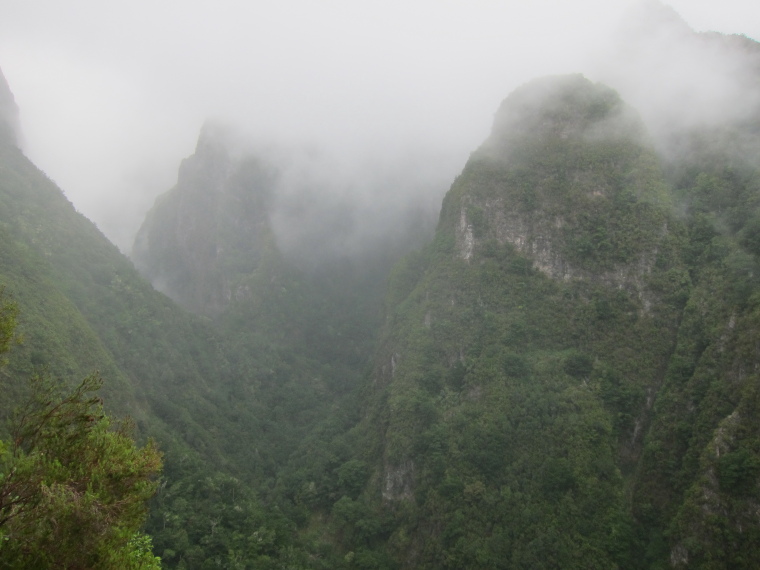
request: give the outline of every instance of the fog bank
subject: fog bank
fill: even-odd
[[[63,3],[47,0],[6,0],[0,24],[0,63],[20,109],[26,154],[60,185],[77,208],[93,220],[125,252],[154,197],[174,184],[180,159],[192,153],[201,125],[209,118],[234,124],[242,130],[284,145],[309,145],[366,168],[393,170],[392,162],[411,153],[429,157],[430,163],[415,161],[423,171],[435,172],[433,184],[460,171],[469,153],[487,137],[494,112],[503,98],[518,85],[543,74],[581,72],[596,80],[614,76],[598,62],[629,13],[629,2],[539,0],[528,4],[511,1],[370,1],[366,2],[286,0],[277,4],[185,1],[110,3],[80,0]],[[691,28],[760,36],[760,22],[754,2],[680,1],[670,3]],[[642,75],[653,75],[660,86],[671,74],[641,67]],[[618,78],[614,87],[625,86],[626,78]]]

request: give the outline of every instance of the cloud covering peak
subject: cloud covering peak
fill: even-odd
[[[61,186],[78,209],[94,220],[122,249],[127,249],[142,217],[157,195],[174,184],[179,161],[192,153],[200,126],[209,118],[228,123],[263,140],[325,148],[349,161],[368,163],[374,157],[404,156],[405,150],[425,147],[430,155],[449,157],[451,173],[460,170],[469,152],[487,136],[498,103],[517,86],[539,75],[580,72],[594,79],[593,55],[604,51],[609,36],[616,32],[630,2],[538,0],[534,2],[370,0],[366,2],[286,0],[275,3],[242,3],[231,0],[106,3],[94,1],[12,0],[0,21],[0,61],[20,106],[27,154]],[[694,29],[739,32],[760,38],[753,2],[677,0],[671,5]]]

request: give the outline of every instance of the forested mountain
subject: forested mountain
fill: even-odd
[[[21,153],[13,128],[6,129],[0,147],[0,239],[3,299],[15,302],[19,310],[17,333],[22,341],[11,350],[1,376],[3,437],[13,410],[27,398],[30,376],[43,373],[72,386],[96,370],[106,379],[102,391],[109,412],[133,416],[141,438],[155,437],[164,455],[164,477],[149,526],[165,564],[199,566],[207,560],[228,559],[257,560],[260,567],[306,559],[314,541],[298,539],[294,520],[303,520],[303,513],[282,513],[278,506],[279,472],[288,457],[319,422],[331,417],[339,399],[351,395],[368,364],[380,318],[385,275],[396,258],[414,246],[431,226],[424,213],[411,215],[405,240],[394,234],[364,258],[328,256],[318,266],[292,263],[282,256],[271,238],[267,243],[268,221],[262,221],[260,233],[253,232],[259,252],[241,251],[222,267],[239,282],[238,296],[224,299],[232,305],[225,311],[184,303],[216,320],[186,312],[153,288],[91,222],[76,212],[60,190]],[[246,236],[236,238],[229,223],[219,223],[226,246],[249,245]],[[237,191],[247,191],[251,161],[241,162]],[[231,210],[241,221],[249,211],[233,203]],[[2,118],[13,127],[15,105]],[[192,172],[179,179],[193,183]],[[211,209],[202,204],[200,214],[209,214]],[[184,259],[197,259],[192,248]],[[14,102],[9,91],[3,101]],[[250,540],[254,532],[265,538]],[[205,153],[202,138],[198,155]],[[205,176],[203,163],[196,170]]]
[[[209,378],[216,384],[223,382],[223,361],[215,357],[219,350],[213,331],[199,319],[183,312],[140,277],[130,262],[85,218],[77,213],[58,188],[26,159],[17,147],[6,143],[2,146],[0,187],[2,246],[2,274],[5,293],[17,302],[20,308],[19,329],[24,341],[12,351],[6,377],[28,374],[41,367],[66,380],[78,379],[97,368],[109,379],[106,391],[113,409],[134,415],[140,424],[150,424],[156,417],[152,408],[170,399],[180,404],[191,386],[199,409],[207,409],[182,430],[172,432],[179,438],[193,439],[191,432],[196,431],[200,439],[208,438],[209,430],[194,423],[213,413],[218,395],[210,391]],[[13,383],[4,389],[13,390]]]
[[[247,559],[254,560],[261,551],[267,560],[292,542],[292,525],[264,513],[254,495],[260,482],[272,474],[275,465],[295,437],[287,426],[271,429],[271,416],[287,412],[294,424],[301,421],[296,413],[312,406],[311,392],[300,391],[277,411],[271,401],[307,373],[274,351],[248,368],[245,358],[221,342],[220,335],[206,319],[185,312],[138,274],[131,262],[67,201],[61,190],[23,155],[9,129],[0,143],[0,284],[3,302],[14,302],[18,309],[17,343],[8,351],[8,364],[1,369],[0,438],[6,439],[14,410],[29,398],[29,379],[36,375],[48,376],[72,387],[96,370],[105,379],[101,393],[108,411],[117,415],[129,414],[137,423],[139,438],[155,437],[164,456],[164,480],[161,497],[173,497],[179,485],[181,500],[193,507],[187,512],[196,518],[195,529],[181,520],[182,539],[173,538],[170,546],[190,564],[199,564],[216,554],[213,546],[199,546],[200,538],[214,533],[218,501],[201,508],[202,500],[224,488],[237,498],[233,512],[247,537],[267,520],[277,531],[269,530],[270,541],[246,545]],[[269,399],[257,397],[260,381],[287,376],[288,382],[267,394]],[[160,501],[152,514],[171,530]],[[244,377],[235,376],[244,368]]]
[[[618,567],[748,567],[756,558],[757,521],[752,520],[758,497],[757,379],[754,347],[757,258],[748,248],[757,171],[743,163],[711,169],[702,161],[689,164],[690,173],[673,192],[640,120],[614,91],[578,76],[537,79],[509,95],[497,114],[491,136],[471,158],[445,198],[434,243],[396,268],[388,291],[393,308],[377,355],[368,412],[358,426],[368,480],[354,496],[348,495],[333,505],[333,516],[344,519],[349,544],[358,549],[382,543],[404,568]],[[730,185],[742,205],[733,212],[743,218],[723,227],[720,209],[694,199],[700,194],[716,201]]]
[[[146,530],[166,568],[754,568],[760,558],[760,355],[756,340],[760,331],[760,46],[748,38],[695,33],[662,15],[645,25],[658,30],[653,45],[701,45],[700,77],[710,77],[714,99],[703,92],[667,115],[675,89],[637,110],[642,90],[624,72],[649,59],[626,61],[609,79],[619,90],[577,74],[536,79],[511,92],[497,111],[490,136],[473,154],[446,194],[434,230],[424,202],[382,202],[383,185],[362,214],[348,191],[331,189],[308,154],[243,144],[225,128],[204,126],[195,153],[181,164],[177,185],[157,200],[137,236],[133,256],[139,273],[17,148],[14,98],[0,80],[0,286],[18,305],[23,344],[13,347],[1,376],[3,419],[25,398],[25,378],[41,370],[70,383],[100,369],[107,408],[135,417],[141,437],[155,437],[166,462]],[[662,52],[662,70],[685,57]]]

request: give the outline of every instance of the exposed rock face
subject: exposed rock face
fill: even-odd
[[[415,469],[413,460],[408,460],[397,466],[386,465],[385,470],[385,475],[382,496],[385,501],[412,500],[414,496],[413,490]]]
[[[393,259],[409,251],[432,233],[437,211],[425,198],[404,190],[415,187],[413,180],[398,187],[388,180],[389,174],[381,169],[376,172],[351,171],[321,152],[297,147],[283,148],[271,143],[248,139],[233,130],[207,124],[201,132],[195,153],[181,163],[176,187],[159,197],[137,235],[132,254],[136,266],[159,289],[191,311],[214,317],[220,314],[232,303],[249,301],[264,289],[282,288],[277,276],[286,265],[291,270],[326,276],[340,266],[355,279],[373,279],[379,282],[369,288],[378,292]],[[389,186],[398,196],[389,196]]]
[[[493,239],[501,246],[508,244],[532,260],[533,266],[554,279],[563,280],[583,279],[635,292],[648,307],[642,277],[651,271],[657,252],[656,236],[668,232],[665,223],[649,206],[663,200],[658,191],[663,185],[653,154],[647,143],[642,124],[634,112],[608,87],[593,84],[580,75],[537,79],[514,92],[502,105],[496,117],[491,136],[473,156],[449,205],[455,224],[456,253],[461,258],[470,262],[482,245]]]
[[[248,274],[256,268],[263,253],[272,242],[268,216],[268,208],[275,174],[272,167],[254,158],[239,159],[232,157],[227,149],[224,132],[206,125],[200,135],[195,154],[182,162],[176,187],[159,198],[143,224],[136,238],[132,256],[138,269],[152,281],[155,286],[191,310],[211,316],[218,314],[234,298],[239,300],[247,295],[245,285],[236,282],[235,275]]]
[[[0,71],[0,141],[9,143],[15,146],[19,145],[19,111],[15,99],[1,70]]]

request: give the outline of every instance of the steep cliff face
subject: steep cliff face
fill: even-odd
[[[395,174],[383,171],[363,178],[352,177],[323,154],[312,150],[275,148],[245,140],[230,131],[208,126],[203,128],[195,154],[181,163],[177,186],[158,198],[136,238],[133,254],[136,267],[157,287],[189,310],[210,317],[233,349],[242,389],[253,368],[270,378],[275,367],[260,364],[278,351],[297,363],[287,377],[300,387],[293,389],[301,395],[319,391],[304,407],[326,405],[334,388],[341,395],[366,369],[379,328],[382,302],[387,275],[393,263],[433,230],[426,213],[389,182]]]
[[[458,255],[468,262],[489,239],[501,246],[508,244],[531,260],[534,267],[553,279],[594,281],[645,295],[644,277],[651,271],[656,258],[658,243],[667,232],[667,223],[660,210],[668,203],[666,191],[656,158],[635,112],[623,103],[615,92],[578,76],[537,80],[510,95],[497,114],[491,136],[472,158],[446,201],[443,216],[450,227],[453,222]]]
[[[377,307],[381,301],[384,279],[394,261],[432,234],[437,208],[430,207],[430,189],[413,195],[406,186],[416,189],[414,175],[409,183],[396,181],[400,174],[380,167],[359,173],[313,149],[283,148],[246,141],[230,130],[208,125],[202,130],[194,155],[182,161],[176,186],[160,197],[147,216],[135,240],[132,257],[139,270],[157,287],[189,310],[215,318],[234,317],[236,313],[289,313],[285,322],[293,323],[329,304],[335,312],[354,313],[356,308],[344,304],[350,299]],[[276,329],[284,326],[281,314],[271,323]],[[302,323],[289,328],[304,328]]]
[[[132,254],[136,266],[158,288],[192,311],[211,316],[218,315],[232,300],[244,297],[248,292],[240,278],[255,271],[264,255],[274,247],[269,222],[269,206],[276,174],[273,166],[252,156],[241,159],[232,157],[228,148],[229,141],[222,129],[207,125],[200,134],[195,154],[181,162],[176,188],[163,195],[149,213],[136,238]]]

